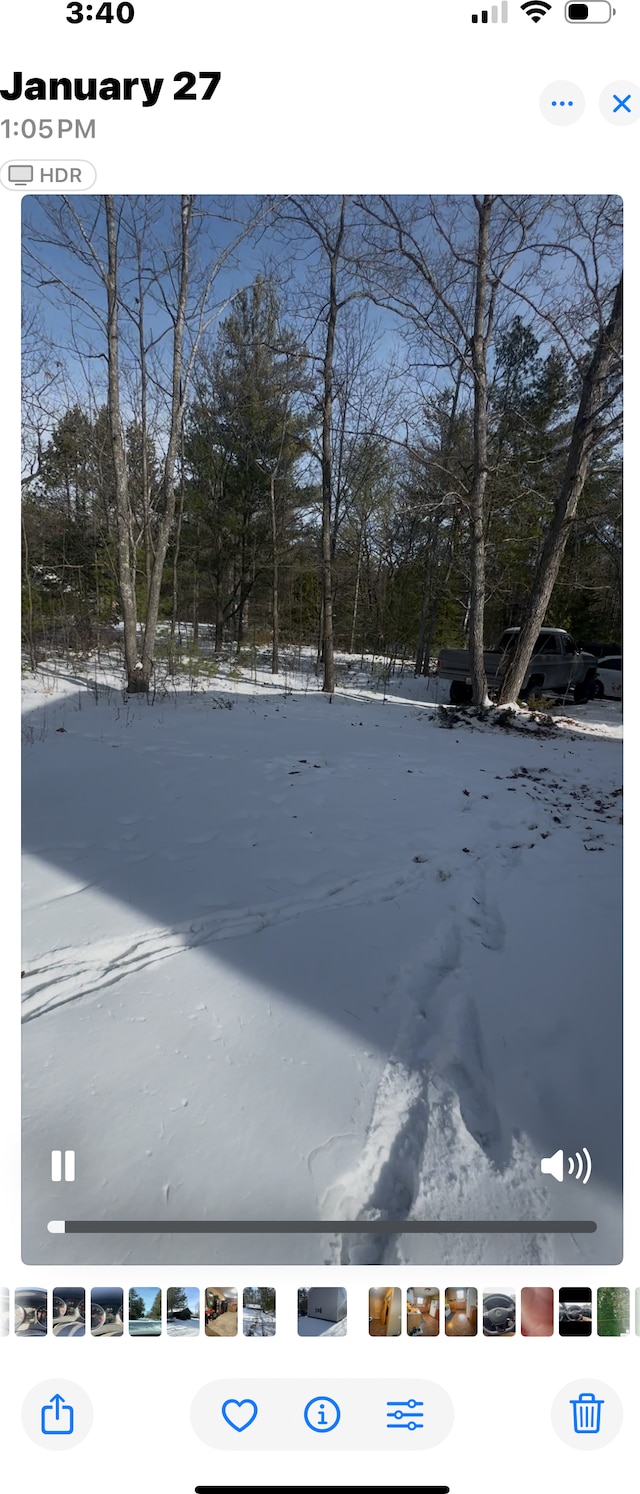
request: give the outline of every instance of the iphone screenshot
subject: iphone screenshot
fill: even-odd
[[[0,245],[4,306],[0,367],[8,642],[3,724],[2,1222],[0,1226],[0,1465],[7,1487],[58,1494],[207,1494],[220,1487],[415,1487],[437,1494],[630,1493],[636,1485],[640,1306],[635,908],[630,894],[623,984],[623,474],[632,495],[639,483],[640,29],[636,0],[471,1],[257,0],[31,0],[4,15],[0,75]],[[638,521],[627,503],[631,606]]]

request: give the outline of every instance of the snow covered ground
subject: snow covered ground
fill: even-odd
[[[298,1335],[308,1337],[322,1336],[326,1337],[345,1336],[347,1331],[347,1320],[343,1319],[336,1323],[327,1322],[316,1318],[298,1317]]]
[[[377,677],[342,660],[340,689],[331,702],[291,669],[280,681],[261,671],[127,702],[118,689],[88,689],[51,671],[24,681],[23,1258],[29,1263],[454,1263],[605,1263],[621,1256],[621,714],[613,702],[566,710],[554,735],[508,731],[452,715],[444,727],[432,701],[445,692],[437,681]],[[595,1235],[428,1234],[178,1235],[169,1230],[174,1220],[595,1219]],[[49,1179],[51,1145],[77,1148],[73,1219],[163,1221],[166,1234],[51,1235],[46,1222],[70,1213],[71,1193]],[[585,1146],[592,1152],[593,1176],[587,1187],[541,1175],[540,1157]]]
[[[198,1318],[186,1319],[188,1320],[176,1319],[167,1320],[166,1332],[169,1337],[193,1337],[198,1336],[200,1329],[200,1322]]]
[[[255,1306],[245,1307],[243,1309],[243,1332],[245,1336],[274,1336],[276,1331],[276,1323],[275,1314],[263,1311],[260,1307]]]

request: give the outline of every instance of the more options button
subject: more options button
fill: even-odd
[[[91,1402],[85,1391],[74,1382],[57,1377],[34,1386],[26,1397],[22,1409],[22,1421],[25,1432],[36,1444],[53,1452],[62,1452],[78,1445],[90,1432],[93,1419],[93,1412]]]

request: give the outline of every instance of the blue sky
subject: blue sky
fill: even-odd
[[[158,1287],[132,1287],[129,1291],[135,1293],[143,1299],[145,1308],[145,1315],[148,1314],[160,1288]]]
[[[23,238],[26,258],[23,291],[25,308],[36,305],[45,333],[55,347],[56,366],[66,368],[67,381],[82,404],[95,408],[104,402],[106,379],[105,338],[99,321],[105,310],[105,291],[94,265],[83,266],[69,249],[33,241],[50,230],[47,214],[60,210],[63,199],[49,195],[23,198]],[[280,283],[284,318],[308,346],[317,328],[328,271],[314,238],[294,225],[278,225],[263,220],[257,232],[237,243],[233,256],[216,277],[207,312],[213,315],[208,337],[214,337],[221,318],[228,313],[228,298],[252,283],[257,274],[272,270]],[[175,241],[179,197],[116,198],[123,215],[121,293],[134,314],[137,304],[132,251],[133,233],[145,212],[154,219],[144,261],[147,337],[155,340],[156,371],[160,384],[166,384],[171,348],[171,288],[166,264]],[[403,333],[407,326],[393,313],[361,299],[351,304],[380,332],[374,360],[384,369],[394,360],[404,366],[403,385],[408,397],[420,382],[435,391],[451,382],[451,374],[438,368],[438,354],[425,354],[424,337],[407,364]],[[195,200],[200,236],[194,259],[193,286],[232,245],[258,206],[258,198],[201,196]],[[578,274],[577,261],[567,248],[585,249],[585,239],[568,246],[563,241],[565,200],[559,197],[545,207],[537,237],[558,240],[558,251],[548,257],[532,298],[546,310],[559,301],[563,317],[581,289],[569,279]],[[123,310],[121,321],[122,395],[126,420],[135,410],[138,372],[135,325]],[[68,200],[67,224],[75,211],[98,256],[107,260],[102,198],[80,194]],[[435,198],[436,210],[447,220],[459,245],[475,231],[475,211],[470,197]],[[533,324],[543,352],[551,345],[545,319],[536,318],[526,298],[504,296],[503,309],[510,319],[517,315]],[[429,255],[436,264],[442,247],[432,222],[425,216],[418,230]],[[528,250],[517,255],[508,274],[512,283],[532,262]],[[398,203],[426,210],[427,198],[397,199]],[[453,295],[466,295],[465,271],[454,284]],[[595,212],[596,198],[582,198],[587,219]],[[603,258],[606,279],[612,278],[614,267]],[[321,272],[307,293],[310,277],[320,267]],[[349,313],[345,310],[339,318],[339,335]],[[150,270],[165,265],[157,281]],[[613,251],[621,259],[621,239]],[[41,285],[32,284],[33,269]],[[525,199],[529,207],[539,199]]]
[[[186,1293],[187,1300],[187,1304],[192,1313],[199,1316],[200,1299],[199,1288],[195,1287],[186,1287],[181,1289]]]

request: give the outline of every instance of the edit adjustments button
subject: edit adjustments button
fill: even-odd
[[[27,1435],[39,1446],[55,1453],[67,1451],[85,1439],[91,1430],[93,1415],[91,1403],[85,1391],[75,1383],[66,1379],[57,1378],[42,1382],[32,1389],[24,1400],[22,1411],[22,1423]]]
[[[51,159],[31,158],[27,153],[20,157],[4,162],[0,168],[0,183],[10,191],[59,192],[63,190],[81,191],[90,189],[96,181],[96,171],[94,166],[86,160]]]

